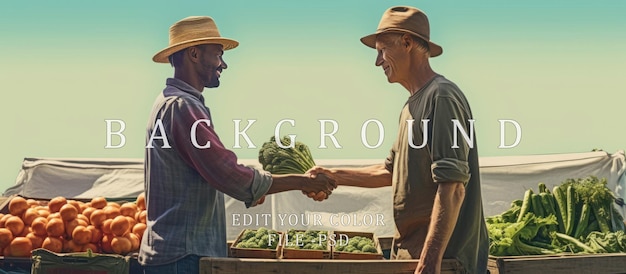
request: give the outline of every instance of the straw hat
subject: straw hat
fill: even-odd
[[[169,63],[168,57],[172,54],[180,50],[193,46],[203,44],[222,44],[225,51],[237,47],[239,43],[234,40],[222,37],[221,36],[213,19],[208,16],[191,16],[181,20],[172,25],[169,30],[169,46],[155,54],[152,61],[159,63]]]
[[[376,35],[388,32],[403,32],[412,34],[428,42],[430,51],[430,56],[435,57],[442,54],[442,47],[430,41],[430,32],[428,19],[425,13],[417,8],[406,6],[395,6],[397,7],[392,7],[385,11],[378,26],[377,31],[373,34],[364,37],[360,39],[362,43],[371,48],[375,48]]]

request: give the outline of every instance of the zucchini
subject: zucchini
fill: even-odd
[[[574,238],[579,238],[583,233],[586,229],[589,224],[589,217],[591,213],[590,205],[587,203],[583,203],[582,209],[581,211],[581,215],[578,221],[574,234],[573,233]]]
[[[528,189],[525,193],[524,198],[522,202],[522,206],[520,212],[518,216],[517,222],[521,222],[526,214],[531,211],[530,210],[532,201],[531,196],[532,198],[533,193],[532,189]]]
[[[576,217],[575,211],[576,213],[576,205],[574,188],[570,185],[571,186],[568,186],[566,191],[567,199],[566,208],[567,212],[566,233],[564,234],[571,235],[574,231],[574,229]]]
[[[541,194],[532,194],[531,196],[532,210],[537,217],[541,217],[542,218],[546,216],[542,205],[542,201],[540,195]]]

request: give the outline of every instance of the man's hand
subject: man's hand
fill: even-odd
[[[318,176],[318,174],[331,178],[334,181],[330,175],[330,170],[327,169],[319,166],[316,166],[308,170],[306,174],[308,174],[311,179],[316,179]],[[303,189],[303,194],[310,198],[311,198],[316,201],[322,201],[326,199],[330,196],[331,193],[323,192],[325,191],[313,192],[315,191],[308,192],[304,190]],[[336,183],[335,186],[336,188]]]

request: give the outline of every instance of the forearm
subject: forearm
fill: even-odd
[[[424,267],[431,269],[440,267],[443,256],[456,224],[460,210],[465,194],[465,189],[463,184],[459,182],[451,182],[447,183],[439,183],[437,193],[435,199],[429,229],[420,258],[420,263],[418,267]]]
[[[305,183],[308,178],[308,175],[298,174],[290,174],[280,175],[272,174],[273,181],[267,193],[265,194],[272,194],[286,191],[295,190],[303,190],[303,183]]]
[[[359,168],[329,168],[331,178],[336,179],[337,185],[354,186],[372,188],[390,186],[392,181],[390,172],[382,165],[376,165]]]

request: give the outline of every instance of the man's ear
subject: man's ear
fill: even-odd
[[[191,61],[195,63],[198,61],[199,57],[199,50],[197,47],[193,46],[187,49],[186,53]]]
[[[403,43],[405,47],[409,47],[413,41],[412,42],[412,38],[407,34],[403,34],[402,37],[402,43]]]

